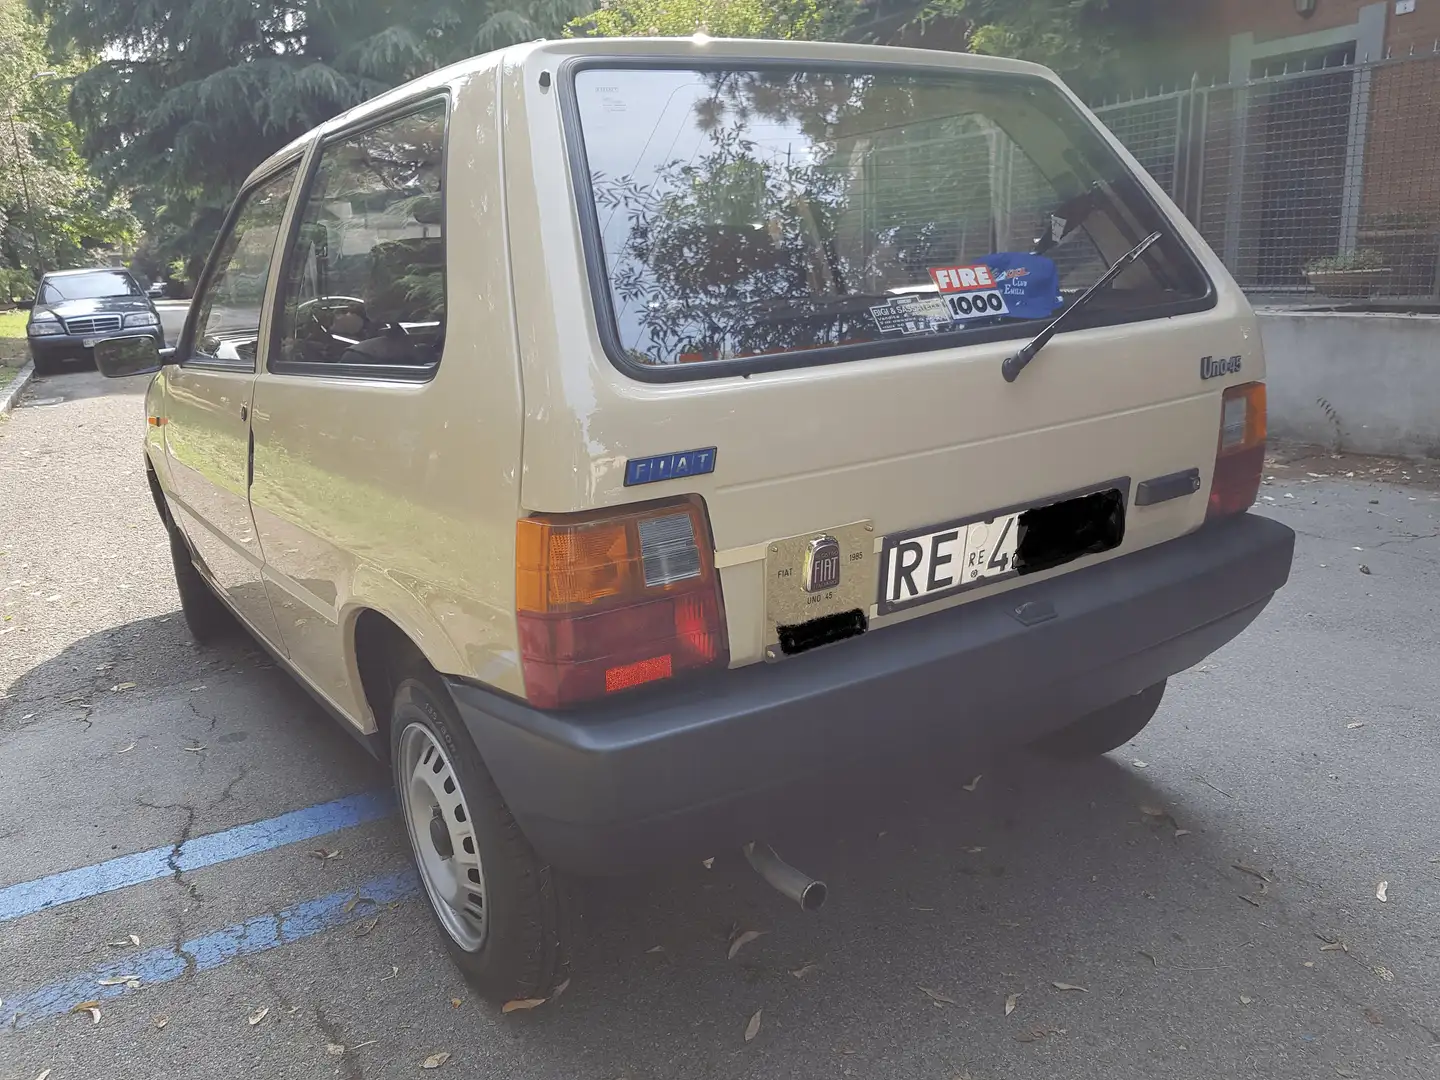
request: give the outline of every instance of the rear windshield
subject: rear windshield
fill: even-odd
[[[41,304],[54,304],[69,300],[92,299],[141,295],[138,285],[127,273],[98,271],[91,273],[67,275],[46,280],[42,289]]]
[[[1156,207],[1100,136],[1056,88],[1038,78],[878,69],[684,69],[634,66],[577,70],[573,83],[584,169],[591,187],[581,198],[608,344],[625,361],[646,367],[743,361],[818,349],[844,349],[831,358],[1030,334],[1102,276],[1111,264],[1153,230],[1164,237],[1074,319],[1077,327],[1156,317],[1213,303],[1206,276]]]

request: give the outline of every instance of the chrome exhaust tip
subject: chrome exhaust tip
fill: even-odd
[[[750,864],[763,879],[778,891],[798,904],[804,911],[813,912],[820,909],[827,897],[827,886],[822,882],[812,878],[785,862],[769,845],[762,842],[751,842],[744,845],[742,850]]]

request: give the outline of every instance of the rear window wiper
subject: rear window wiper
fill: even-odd
[[[1028,343],[1002,362],[1002,374],[1006,382],[1014,382],[1019,374],[1071,316],[1085,307],[1105,287],[1162,237],[1162,233],[1156,230],[1116,261],[1103,276],[1048,324]]]

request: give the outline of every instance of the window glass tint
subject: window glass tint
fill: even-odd
[[[97,271],[92,273],[65,275],[45,280],[40,300],[44,304],[55,304],[70,300],[142,295],[136,283],[126,272]]]
[[[388,365],[424,369],[439,362],[445,326],[443,211],[441,199],[445,102],[437,102],[420,111],[361,132],[325,147],[304,210],[288,268],[277,363]]]
[[[971,74],[642,68],[577,72],[575,90],[606,278],[620,346],[633,362],[664,365],[1012,326],[1017,337],[1060,310],[1147,233],[1169,227],[1109,146],[1053,86],[1043,80]],[[1145,260],[1125,272],[1080,320],[1115,321],[1207,295],[1208,283],[1190,255],[1169,232]]]
[[[298,169],[294,165],[254,189],[246,198],[230,232],[225,238],[215,259],[215,271],[194,303],[198,304],[193,351],[195,358],[211,361],[231,362],[252,368],[254,364],[264,297],[281,223]]]

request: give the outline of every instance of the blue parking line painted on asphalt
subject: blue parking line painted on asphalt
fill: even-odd
[[[174,981],[189,972],[197,973],[220,967],[236,959],[291,944],[327,930],[376,917],[378,907],[418,895],[419,883],[413,869],[361,883],[357,889],[338,892],[299,903],[281,911],[256,917],[175,946],[149,949],[14,996],[0,993],[0,1033],[23,1028],[36,1021],[65,1014],[85,1001],[105,1001],[138,993],[148,986]],[[103,987],[100,982],[129,975],[131,982]]]
[[[0,923],[53,907],[166,877],[178,871],[191,871],[317,837],[389,816],[395,808],[389,791],[371,791],[350,796],[188,840],[177,849],[170,845],[111,859],[104,862],[0,888]]]

